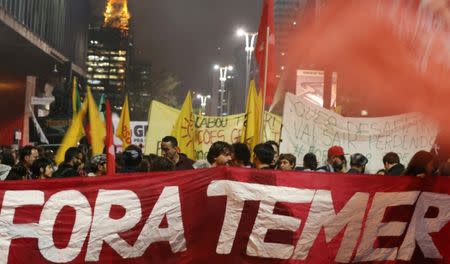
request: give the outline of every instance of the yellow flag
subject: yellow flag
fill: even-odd
[[[173,137],[177,138],[179,147],[182,153],[186,154],[188,158],[192,159],[196,159],[194,144],[195,136],[194,115],[192,109],[192,101],[191,92],[189,91],[186,97],[182,107],[181,111],[173,128],[172,133]]]
[[[98,155],[103,153],[104,145],[104,139],[106,135],[106,130],[105,125],[100,112],[99,111],[95,101],[92,95],[90,88],[88,88],[87,93],[87,99],[89,107],[89,112],[88,110],[89,118],[90,133],[92,148],[92,155]]]
[[[128,100],[128,96],[126,96],[125,99],[121,113],[120,119],[116,132],[116,136],[122,140],[122,146],[124,150],[127,147],[131,144],[131,135],[130,116]]]
[[[256,90],[255,82],[253,80],[250,82],[249,93],[247,97],[246,108],[246,126],[244,126],[241,136],[241,142],[242,142],[248,145],[250,149],[253,157],[253,149],[256,145],[260,143],[261,112],[262,101]]]
[[[60,146],[56,154],[55,160],[58,165],[64,161],[65,152],[71,147],[75,147],[84,134],[83,121],[87,111],[88,107],[88,100],[85,100],[80,109],[73,119],[71,124],[67,132],[64,137]]]

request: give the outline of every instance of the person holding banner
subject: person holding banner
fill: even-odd
[[[430,152],[426,151],[419,151],[413,156],[408,165],[405,171],[404,175],[411,176],[415,176],[419,178],[425,178],[431,176],[433,176],[436,169],[435,162],[435,158]]]
[[[266,143],[263,143],[256,145],[253,151],[254,151],[254,164],[255,168],[260,169],[265,169],[265,170],[269,169],[273,169],[271,165],[273,161],[275,154],[275,152],[272,146],[272,145]]]
[[[342,147],[338,146],[334,146],[328,149],[327,161],[327,163],[325,166],[318,168],[318,170],[316,171],[323,172],[330,172],[343,173],[346,165],[346,160],[344,151]]]
[[[75,147],[71,147],[66,150],[64,157],[64,161],[58,168],[54,173],[53,176],[55,178],[62,178],[75,177],[80,176],[79,173],[78,169],[81,164],[82,164],[82,160],[83,156],[81,151],[77,148]]]
[[[24,147],[19,151],[20,156],[20,160],[19,163],[24,166],[27,170],[27,179],[32,179],[32,176],[31,167],[35,160],[37,160],[39,156],[37,148],[33,146],[29,145]]]
[[[277,169],[285,171],[290,171],[295,169],[296,163],[296,157],[292,154],[288,153],[290,154],[281,154],[279,157],[277,165]]]
[[[34,179],[48,179],[52,177],[53,171],[53,165],[52,161],[46,158],[39,158],[32,164],[31,169],[33,176]]]
[[[368,162],[368,159],[363,155],[359,153],[358,153],[351,155],[350,164],[351,168],[350,169],[347,173],[348,174],[364,174],[365,172],[365,168]]]
[[[405,168],[400,162],[400,159],[397,153],[392,152],[388,152],[383,158],[383,162],[385,170],[385,175],[394,176],[398,176],[403,175]]]
[[[211,164],[211,167],[227,166],[231,164],[232,158],[232,149],[231,145],[225,142],[221,141],[217,141],[212,144],[208,152],[207,157],[208,162]]]
[[[250,161],[251,157],[251,154],[248,145],[243,143],[236,143],[232,144],[232,160],[231,162],[232,166],[237,167],[248,168],[252,168],[252,165]]]
[[[178,142],[176,138],[172,136],[167,136],[162,139],[161,144],[161,149],[163,156],[167,158],[172,161],[175,165],[176,170],[186,170],[193,169],[193,165],[195,162],[187,157],[184,153],[180,153],[180,149],[178,146]]]

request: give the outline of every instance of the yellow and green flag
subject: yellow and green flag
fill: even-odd
[[[89,119],[90,133],[92,148],[92,155],[98,155],[103,153],[104,145],[104,139],[106,135],[106,130],[102,115],[99,111],[90,89],[88,87],[87,93],[88,111]]]
[[[81,107],[81,100],[77,85],[77,81],[76,77],[73,77],[73,81],[72,98],[72,106],[73,114],[72,119],[76,119],[75,118]]]
[[[72,122],[67,132],[64,137],[55,157],[55,161],[58,165],[64,161],[65,152],[71,147],[76,147],[79,140],[83,137],[84,133],[83,121],[87,111],[88,107],[88,102],[89,101],[85,100],[81,107],[72,120]]]

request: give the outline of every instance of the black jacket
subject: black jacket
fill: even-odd
[[[396,164],[387,171],[385,175],[396,176],[404,175],[403,174],[405,170],[405,167],[401,164]]]
[[[346,173],[349,174],[363,174],[363,173],[355,169],[351,169]]]
[[[59,166],[57,170],[53,173],[52,178],[64,178],[75,177],[79,176],[79,174],[77,170],[72,166],[68,164],[63,163],[63,164]]]

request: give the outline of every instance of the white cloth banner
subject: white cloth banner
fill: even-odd
[[[328,148],[337,145],[343,147],[346,154],[362,153],[370,160],[365,171],[372,173],[383,168],[382,157],[389,152],[396,152],[400,157],[402,163],[406,165],[414,154],[420,150],[430,151],[434,143],[438,132],[437,124],[418,113],[411,113],[394,116],[374,118],[353,118],[343,117],[329,110],[314,105],[292,94],[286,94],[284,108],[281,153],[293,153],[297,158],[297,164],[302,165],[304,155],[310,152],[314,153],[317,157],[320,166],[326,163]],[[350,157],[347,155],[348,163]]]

